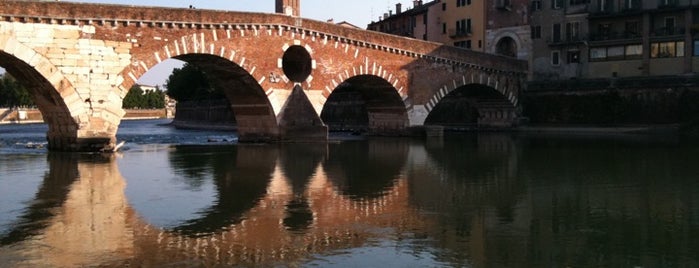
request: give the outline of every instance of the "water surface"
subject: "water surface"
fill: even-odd
[[[124,121],[116,138],[126,141],[125,151],[114,155],[50,153],[36,144],[45,143],[45,125],[0,126],[0,267],[147,266],[195,267],[199,266],[386,267],[699,267],[699,144],[674,137],[613,135],[596,136],[509,134],[497,133],[448,135],[442,139],[375,138],[315,144],[238,145],[234,133],[178,130],[165,126],[162,120]]]

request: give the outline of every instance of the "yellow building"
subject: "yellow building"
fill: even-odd
[[[425,4],[421,1],[413,1],[413,8],[403,12],[397,4],[395,14],[391,11],[377,22],[370,23],[367,29],[371,30],[413,37],[419,39],[427,40],[484,52],[486,6],[484,0],[435,0]],[[401,30],[397,34],[396,30]]]

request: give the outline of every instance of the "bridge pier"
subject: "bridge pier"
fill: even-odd
[[[77,152],[103,152],[112,151],[115,147],[116,138],[114,136],[110,137],[99,137],[83,138],[59,136],[53,136],[49,134],[47,135],[48,145],[48,149],[52,151]]]
[[[47,133],[48,149],[52,151],[75,152],[109,152],[113,151],[116,145],[116,135],[119,124],[124,112],[115,114],[104,112],[98,113],[108,119],[85,115],[79,115],[72,117],[59,113],[45,113],[42,111],[44,117],[44,121],[48,123],[49,129]]]
[[[268,120],[264,120],[269,116],[241,115],[237,115],[236,117],[238,137],[238,142],[270,142],[279,140],[280,135],[278,126],[277,126],[276,122],[271,122]]]
[[[297,84],[293,89],[282,109],[279,115],[279,119],[280,141],[319,141],[323,142],[328,140],[328,127],[322,121],[302,88]]]

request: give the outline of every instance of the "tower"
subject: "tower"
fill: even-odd
[[[296,17],[300,16],[300,0],[276,0],[276,4],[275,11],[277,13],[283,14],[291,16],[296,16]]]

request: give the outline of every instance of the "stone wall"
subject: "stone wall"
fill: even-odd
[[[173,125],[179,128],[202,129],[211,129],[234,130],[236,129],[236,121],[229,102],[225,99],[221,100],[217,100],[186,101],[177,103],[175,117],[173,121]]]
[[[529,89],[522,95],[523,115],[529,118],[531,123],[554,124],[673,124],[693,122],[699,120],[699,77],[664,77],[660,78],[647,78],[576,80],[531,84]]]

